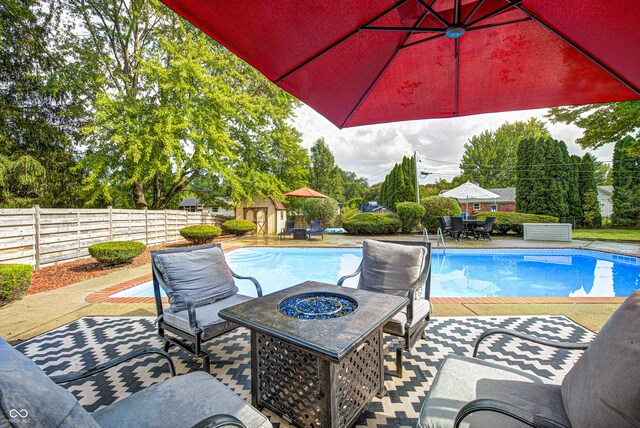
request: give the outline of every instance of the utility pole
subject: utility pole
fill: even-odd
[[[419,183],[418,178],[418,169],[417,165],[418,161],[417,155],[417,151],[414,151],[413,157],[414,161],[415,177],[415,182],[416,202],[420,203]]]

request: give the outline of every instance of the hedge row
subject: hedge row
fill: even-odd
[[[551,216],[511,212],[484,212],[477,214],[477,219],[484,219],[490,216],[496,217],[493,227],[493,232],[497,234],[506,234],[509,232],[513,232],[519,236],[523,235],[523,223],[557,223],[559,218]]]
[[[396,215],[392,214],[359,213],[347,219],[342,219],[342,227],[350,234],[359,235],[379,235],[396,233],[401,227],[401,221]]]
[[[22,298],[30,286],[32,277],[32,266],[24,264],[0,264],[0,307],[5,305],[14,300]]]
[[[426,211],[424,207],[417,203],[411,202],[396,203],[396,212],[400,219],[402,224],[401,228],[403,233],[409,233],[416,229],[420,222]]]

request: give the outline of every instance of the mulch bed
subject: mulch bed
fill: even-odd
[[[175,248],[190,245],[186,240],[172,243],[153,246],[148,247],[145,252],[134,258],[131,262],[114,266],[104,266],[91,257],[86,258],[69,262],[61,263],[38,270],[33,272],[32,283],[27,294],[34,294],[55,289],[90,279],[104,276],[116,271],[138,267],[150,263],[151,260],[150,251],[165,248]],[[232,235],[219,237],[214,241],[217,243],[236,238]]]

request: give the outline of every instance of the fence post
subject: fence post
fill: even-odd
[[[40,243],[40,209],[39,205],[34,205],[33,210],[34,208],[34,228],[35,232],[34,241],[34,245],[35,269],[38,270],[40,269],[40,250],[41,252]]]
[[[148,239],[149,241],[148,230],[148,210],[146,206],[144,209],[145,231],[145,245],[148,246],[149,244]]]
[[[185,227],[188,226],[188,210],[185,209],[184,211],[185,213]]]
[[[108,206],[108,240],[111,241],[113,240],[113,229],[112,210],[112,206]]]
[[[167,211],[165,208],[164,213],[164,237],[165,237],[164,241],[165,243],[168,242],[168,224]]]
[[[81,215],[80,210],[77,210],[76,221],[76,225],[77,229],[76,234],[77,256],[77,258],[80,258],[81,246],[80,244],[81,240]]]

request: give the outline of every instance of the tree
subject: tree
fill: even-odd
[[[404,156],[401,163],[395,164],[391,171],[385,178],[380,190],[380,202],[388,208],[394,210],[397,203],[401,202],[416,201],[415,190],[415,166],[413,158]]]
[[[583,225],[588,228],[601,227],[602,223],[600,208],[597,198],[597,190],[595,178],[595,158],[588,153],[583,156],[581,161],[579,175],[579,190],[584,216]]]
[[[375,201],[377,202],[381,200],[381,196],[380,195],[383,182],[379,182],[370,186],[365,192],[363,196],[364,203],[369,203],[367,202]]]
[[[484,131],[480,134],[472,137],[464,147],[465,151],[460,164],[463,180],[477,183],[482,187],[488,188],[495,187],[511,187],[515,185],[516,179],[517,153],[518,145],[520,141],[527,138],[551,137],[545,123],[535,118],[531,118],[527,122],[519,121],[512,123],[506,122],[494,131]]]
[[[614,150],[612,174],[613,184],[613,194],[612,198],[613,208],[613,221],[615,225],[626,226],[640,226],[640,156],[634,156],[628,148],[633,147],[638,143],[631,137],[625,137],[616,143]]]
[[[338,200],[344,200],[343,188],[344,184],[339,169],[336,165],[334,156],[330,149],[323,138],[319,138],[311,148],[311,169],[309,177],[309,183],[312,188],[326,195]]]
[[[581,163],[582,161],[580,157],[576,155],[572,155],[569,157],[568,174],[569,172],[568,183],[567,201],[569,208],[569,216],[574,218],[581,223],[584,216],[583,205],[579,188],[580,180]]]
[[[612,168],[605,163],[597,160],[594,161],[595,173],[595,180],[597,185],[612,185]]]
[[[333,198],[321,198],[319,199],[310,199],[305,201],[306,217],[311,220],[320,220],[323,227],[333,227],[335,219],[338,213],[338,204]]]
[[[76,169],[74,146],[81,140],[76,128],[84,113],[84,107],[79,92],[78,81],[70,77],[67,63],[56,45],[56,27],[61,11],[56,1],[48,4],[31,0],[0,2],[0,104],[0,157],[4,157],[6,187],[0,205],[17,207],[38,204],[49,207],[75,206],[79,204],[76,191],[82,179],[81,171]]]
[[[563,107],[556,107],[551,109],[547,116],[553,123],[562,122],[560,123],[574,124],[583,130],[583,136],[575,141],[584,148],[597,148],[610,143],[616,143],[626,137],[630,137],[628,149],[633,156],[640,156],[640,126],[640,101],[626,101],[624,102]]]
[[[82,165],[88,173],[84,188],[89,205],[111,205],[161,209],[167,207],[198,177],[216,175],[224,182],[232,199],[238,201],[282,193],[290,184],[305,182],[308,159],[300,145],[300,134],[288,124],[296,102],[255,70],[155,0],[131,0],[126,2],[65,0],[67,15],[89,36],[70,46],[69,54],[82,71],[81,75],[93,78],[99,85],[93,106],[96,118],[83,129],[87,136],[87,150]]]

